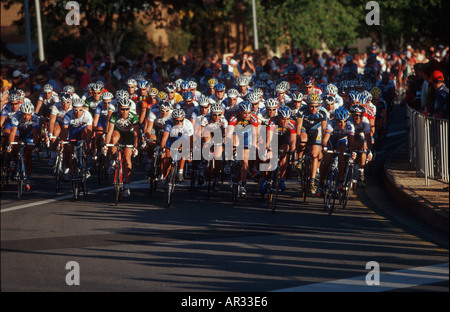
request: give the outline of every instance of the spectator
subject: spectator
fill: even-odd
[[[433,117],[438,118],[449,119],[449,89],[445,86],[444,81],[444,77],[441,71],[434,71],[431,76],[430,80],[435,92],[433,111]]]

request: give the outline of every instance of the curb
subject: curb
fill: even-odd
[[[389,194],[400,204],[402,208],[411,213],[422,220],[427,224],[442,233],[449,234],[449,218],[445,215],[437,211],[430,205],[424,202],[424,200],[397,182],[394,177],[390,168],[391,160],[406,143],[404,143],[395,150],[384,164],[384,183]]]

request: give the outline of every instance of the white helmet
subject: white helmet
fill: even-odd
[[[333,84],[328,84],[326,88],[326,93],[331,94],[329,95],[335,96],[338,92],[338,88]]]
[[[47,84],[45,85],[44,86],[43,91],[47,93],[48,92],[52,92],[53,90],[53,86],[51,84]]]
[[[269,98],[265,103],[265,107],[268,108],[277,108],[279,105],[278,101],[274,98]]]
[[[175,109],[172,113],[172,117],[173,119],[180,118],[184,118],[186,115],[185,111],[183,109],[179,108]]]
[[[239,97],[239,91],[235,89],[229,89],[227,93],[227,96],[230,98],[235,98]]]
[[[255,92],[250,93],[247,97],[248,101],[251,103],[258,103],[260,100],[260,95]]]
[[[84,105],[84,101],[80,98],[75,98],[74,100],[73,98],[72,105],[74,108],[77,107],[83,107]]]
[[[210,108],[210,112],[213,113],[222,113],[223,111],[223,106],[221,104],[215,103],[217,104],[213,104]]]
[[[114,97],[112,93],[110,92],[106,92],[102,94],[102,100],[112,100]]]
[[[249,81],[248,81],[247,77],[243,76],[240,76],[237,81],[238,86],[244,86],[248,85]]]
[[[29,114],[35,112],[34,107],[31,102],[25,102],[21,105],[21,109],[20,107],[22,113],[25,114]]]

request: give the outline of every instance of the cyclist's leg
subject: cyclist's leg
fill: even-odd
[[[339,183],[343,182],[345,173],[346,160],[346,156],[342,155],[339,155],[338,160],[338,181]],[[347,150],[347,138],[339,140],[337,147],[337,151],[340,152],[346,152]]]

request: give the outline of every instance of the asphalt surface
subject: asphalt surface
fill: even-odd
[[[142,167],[133,174],[132,196],[123,200],[117,207],[113,203],[111,181],[98,186],[95,176],[90,179],[89,194],[76,202],[71,198],[70,185],[65,184],[61,194],[54,194],[54,182],[46,159],[35,161],[37,172],[33,177],[33,189],[19,201],[15,198],[15,182],[1,192],[1,290],[9,292],[21,291],[80,292],[102,291],[187,292],[226,292],[329,291],[329,285],[335,285],[334,291],[429,291],[448,292],[448,238],[429,228],[419,220],[408,215],[387,195],[382,179],[382,166],[396,145],[405,140],[401,113],[395,117],[383,150],[378,153],[365,190],[360,189],[352,193],[346,209],[337,208],[331,217],[323,210],[323,199],[310,196],[304,205],[300,200],[298,182],[294,179],[287,181],[288,190],[279,196],[278,210],[273,214],[268,211],[258,192],[256,184],[248,182],[248,197],[239,199],[235,207],[230,203],[231,191],[226,183],[208,201],[204,188],[190,193],[188,180],[177,187],[172,206],[166,209],[164,194],[159,195],[149,200]],[[364,278],[372,271],[365,266],[375,260],[381,272],[380,285],[369,286]],[[67,278],[75,282],[78,275],[79,285],[68,285]],[[393,276],[402,276],[402,280],[387,280]],[[79,271],[70,265],[73,260],[78,264]]]

